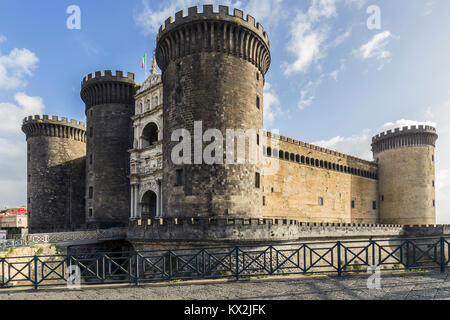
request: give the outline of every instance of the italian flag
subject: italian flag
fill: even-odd
[[[144,69],[146,64],[147,56],[147,54],[144,54],[142,61],[142,69]]]

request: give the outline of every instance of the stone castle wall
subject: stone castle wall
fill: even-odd
[[[30,231],[44,230],[53,225],[67,226],[84,224],[85,219],[83,214],[85,186],[85,172],[86,134],[84,124],[73,120],[69,123],[64,117],[60,120],[56,117],[49,118],[46,114],[42,118],[38,116],[25,118],[22,129],[27,136],[27,160],[28,182],[27,191]]]
[[[263,178],[263,217],[295,219],[306,222],[353,223],[367,223],[371,224],[379,222],[377,166],[375,163],[358,159],[339,153],[268,133],[268,137],[264,146],[265,164]]]

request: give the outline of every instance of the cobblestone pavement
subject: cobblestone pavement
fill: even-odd
[[[271,300],[355,299],[366,300],[383,299],[408,300],[421,299],[450,300],[450,280],[449,273],[426,273],[414,274],[405,273],[401,274],[382,274],[380,290],[367,290],[367,281],[368,275],[347,275],[342,278],[338,278],[334,276],[301,276],[277,278],[273,277],[239,281],[197,281],[159,284],[147,284],[136,287],[128,285],[84,287],[82,290],[72,291],[65,288],[48,288],[37,291],[0,290],[0,300],[29,300],[40,299],[63,300],[111,300],[115,299],[138,300],[223,300],[229,299],[238,300],[242,299]]]

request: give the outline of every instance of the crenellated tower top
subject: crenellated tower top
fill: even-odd
[[[376,154],[387,150],[405,147],[425,146],[427,145],[435,147],[435,144],[438,136],[434,127],[426,125],[422,125],[416,126],[414,125],[409,127],[407,126],[393,130],[389,130],[386,132],[380,133],[372,138],[372,150],[374,154]]]
[[[63,117],[61,119],[57,116],[51,116],[51,118],[47,115],[39,116],[41,115],[36,115],[24,118],[22,127],[22,131],[26,134],[27,138],[38,136],[44,136],[57,137],[77,140],[78,141],[86,142],[86,128],[84,123],[71,119],[70,122],[67,118]]]
[[[92,74],[92,73],[83,78],[81,85],[81,92],[80,94],[82,99],[86,105],[86,110],[95,105],[116,103],[133,104],[133,97],[135,93],[135,89],[139,85],[135,83],[135,77],[133,73],[129,73],[129,71],[125,77],[123,71],[117,71],[114,76],[111,70],[106,70],[103,74],[100,70]]]
[[[198,7],[189,7],[187,16],[184,15],[184,11],[180,11],[175,14],[175,20],[170,16],[159,29],[157,40],[156,58],[163,73],[170,61],[193,53],[206,52],[220,52],[234,55],[253,63],[264,75],[268,71],[271,60],[269,39],[261,24],[257,23],[253,17],[249,15],[244,20],[244,12],[238,9],[234,9],[233,15],[229,15],[229,6],[219,6],[219,12],[214,12],[213,5],[204,5],[202,13],[198,12]]]

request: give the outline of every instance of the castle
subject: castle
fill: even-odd
[[[142,85],[135,83],[133,74],[107,71],[88,75],[81,83],[81,97],[85,104],[86,123],[46,116],[30,116],[24,119],[22,130],[26,135],[28,147],[28,206],[31,231],[85,227],[142,226],[162,228],[169,219],[176,225],[184,223],[184,238],[189,232],[189,224],[203,219],[219,223],[218,232],[225,232],[229,220],[240,219],[251,221],[278,219],[301,222],[411,225],[436,223],[434,178],[435,174],[434,154],[437,137],[436,130],[429,126],[404,127],[374,136],[372,145],[374,161],[368,161],[268,132],[263,131],[263,87],[271,59],[269,39],[262,26],[252,17],[237,9],[231,14],[227,6],[219,6],[219,11],[214,13],[212,5],[204,5],[201,14],[196,6],[175,14],[175,20],[168,18],[157,34],[156,60],[162,72],[158,75],[154,64],[151,74]],[[228,129],[256,131],[243,146],[249,153],[253,142],[259,151],[256,162],[247,158],[237,164],[176,163],[172,162],[172,152],[181,140],[173,140],[174,130],[186,130],[191,145],[198,143],[205,148],[209,144],[195,138],[196,123],[202,122],[202,134],[211,127],[223,133]],[[151,236],[164,238],[165,229],[157,229]],[[215,237],[207,228],[202,231],[204,237]],[[224,156],[230,157],[229,151],[220,149]],[[194,160],[195,154],[184,155]]]

